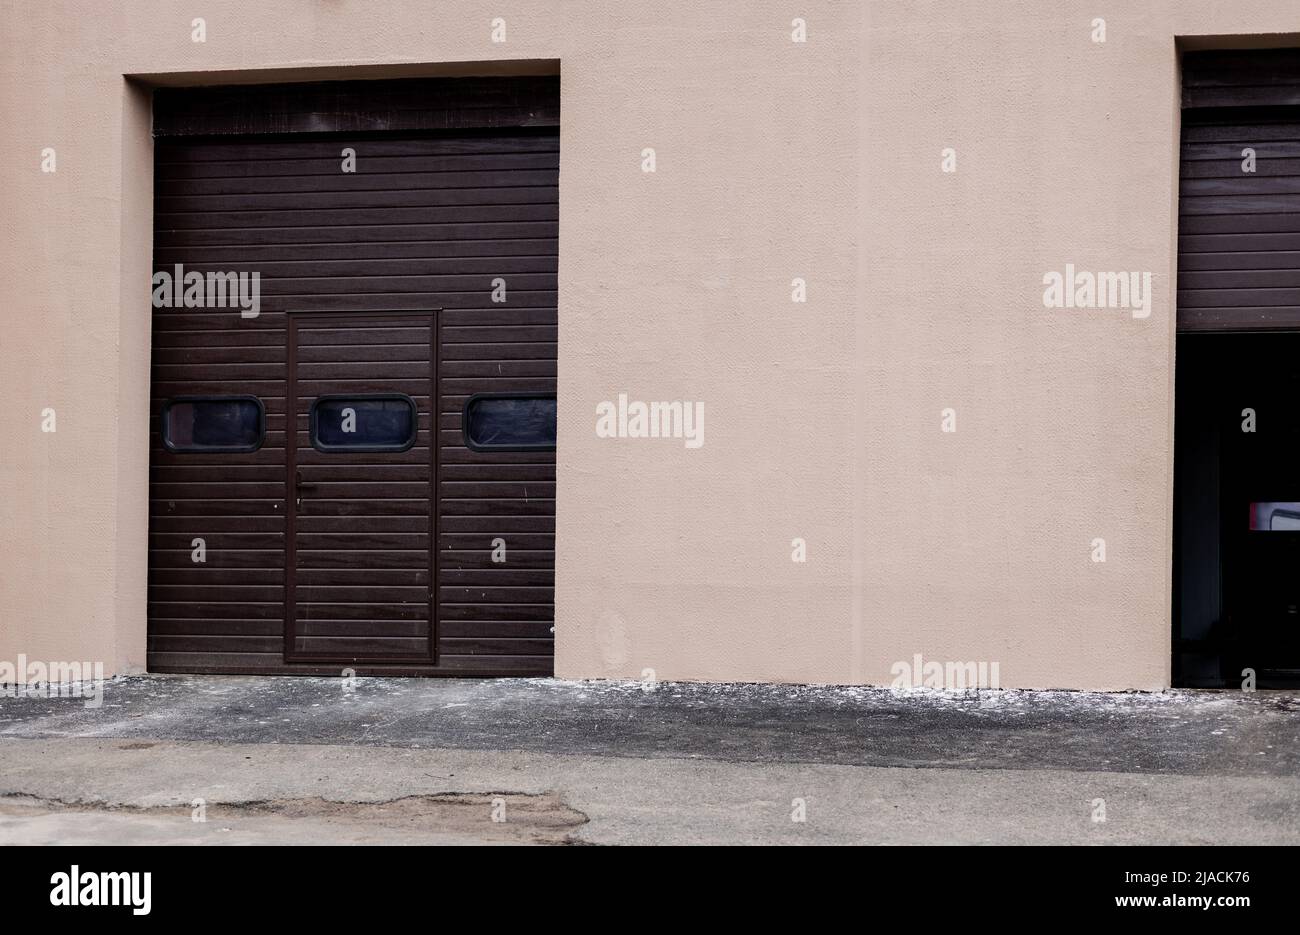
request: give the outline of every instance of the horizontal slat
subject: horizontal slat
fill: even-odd
[[[282,651],[284,638],[280,635],[262,635],[198,634],[172,635],[159,632],[149,636],[147,649],[152,653],[176,653],[199,652],[206,654],[237,653],[274,653]]]
[[[440,502],[442,516],[524,516],[528,515],[553,516],[555,512],[555,499],[538,497],[507,499],[465,498],[461,499],[443,497]]]
[[[150,602],[148,610],[151,617],[174,619],[213,619],[232,618],[244,620],[266,620],[279,622],[284,620],[284,610],[282,601],[257,603],[232,601],[218,603],[182,600],[165,602]]]
[[[495,638],[476,637],[474,638],[448,638],[439,640],[439,650],[445,653],[487,655],[530,655],[545,656],[553,653],[553,639]]]
[[[247,637],[251,636],[274,637],[283,642],[283,619],[243,620],[209,619],[176,619],[151,615],[149,619],[149,646],[154,647],[156,636],[195,636],[218,637],[224,636]]]
[[[463,174],[468,173],[559,169],[559,154],[552,141],[539,138],[535,141],[515,140],[509,148],[520,151],[432,152],[384,155],[380,144],[385,141],[339,141],[322,155],[304,155],[299,157],[232,155],[229,147],[205,153],[218,158],[186,158],[183,150],[158,144],[158,152],[165,161],[158,162],[156,173],[159,190],[168,193],[187,190],[185,185],[224,181],[232,185],[248,185],[247,191],[274,190],[280,179],[324,176],[333,182],[344,176],[349,181],[373,178],[385,179],[384,185],[400,188],[399,176],[410,173],[431,174]],[[356,152],[356,173],[343,173],[342,150],[348,146]],[[543,148],[532,151],[521,148],[531,142]],[[512,143],[507,139],[495,143]]]
[[[558,218],[558,205],[554,203],[529,204],[480,204],[424,205],[415,207],[341,208],[318,209],[309,207],[249,210],[162,211],[154,216],[155,236],[159,239],[183,230],[199,230],[204,232],[266,230],[309,230],[316,233],[323,228],[354,230],[361,227],[385,225],[484,224],[543,222],[554,221]]]
[[[147,663],[150,671],[161,673],[234,674],[252,673],[272,675],[308,675],[339,677],[345,667],[358,677],[389,677],[402,676],[425,677],[544,677],[553,674],[552,655],[480,655],[440,654],[437,667],[430,664],[391,662],[386,664],[374,663],[284,663],[280,654],[266,653],[151,653]]]
[[[199,587],[215,587],[224,590],[230,587],[267,587],[282,588],[285,581],[285,570],[281,568],[244,569],[240,568],[220,568],[205,564],[197,565],[192,564],[169,568],[152,566],[149,571],[149,587],[188,589]]]
[[[1259,214],[1300,214],[1300,195],[1276,194],[1224,196],[1211,195],[1203,196],[1185,196],[1180,199],[1180,214],[1189,218],[1201,215],[1230,215],[1238,217]]]
[[[426,656],[429,648],[429,637],[413,637],[402,635],[369,635],[364,637],[348,636],[328,636],[314,634],[297,637],[294,642],[295,652],[299,654],[338,657]]]
[[[393,604],[384,604],[371,602],[325,603],[304,601],[295,591],[296,631],[300,634],[320,632],[307,624],[319,621],[332,621],[340,623],[363,621],[366,625],[362,628],[367,633],[380,631],[397,635],[391,628],[391,624],[398,621],[422,621],[426,627],[430,617],[430,604],[427,597],[418,601]],[[344,628],[346,633],[355,635],[359,628]]]
[[[1232,232],[1196,234],[1189,230],[1180,230],[1179,243],[1181,257],[1188,254],[1211,252],[1268,252],[1300,250],[1300,230],[1286,233],[1266,233]]]
[[[294,528],[299,534],[338,533],[423,533],[429,531],[429,516],[390,515],[386,516],[318,516],[309,512],[300,512],[294,519]]]
[[[476,586],[444,585],[439,588],[439,602],[445,604],[449,603],[466,604],[540,604],[549,606],[553,605],[554,595],[554,587],[496,586]]]
[[[285,593],[283,584],[270,585],[235,582],[224,584],[162,584],[151,581],[148,590],[148,601],[152,604],[187,602],[198,602],[224,604],[246,602],[283,604]],[[424,589],[411,589],[419,592]]]
[[[355,532],[323,533],[306,533],[299,530],[294,537],[300,561],[307,551],[330,551],[334,550],[357,551],[382,550],[427,550],[431,541],[428,533],[399,532],[379,533]]]
[[[438,619],[442,621],[470,621],[476,619],[550,621],[554,619],[554,604],[468,603],[458,603],[440,602],[438,606]]]
[[[553,591],[554,579],[554,571],[550,568],[516,568],[509,558],[507,549],[507,561],[479,568],[459,568],[444,566],[440,571],[440,581],[443,586],[455,586],[459,585],[474,586],[529,586],[546,587]]]
[[[433,268],[450,268],[474,272],[483,264],[536,260],[558,264],[558,252],[555,239],[542,237],[506,238],[488,239],[406,239],[366,243],[314,243],[267,245],[240,243],[221,246],[157,244],[154,253],[154,266],[165,269],[179,262],[185,265],[203,264],[212,269],[262,269],[264,264],[286,266],[291,263],[327,263],[373,261],[396,263],[412,260],[435,264]]]
[[[491,538],[506,537],[508,545],[515,544],[521,534],[549,533],[553,535],[555,530],[555,516],[552,512],[532,516],[511,514],[479,515],[451,515],[443,514],[440,518],[440,531],[449,534],[477,534],[489,542]]]
[[[559,153],[559,137],[552,133],[515,134],[499,132],[487,135],[445,136],[411,136],[403,138],[350,138],[318,139],[305,138],[283,142],[258,141],[234,136],[224,140],[205,142],[160,139],[155,142],[155,156],[158,173],[162,178],[179,167],[217,162],[243,162],[253,166],[260,166],[275,161],[329,160],[337,167],[341,165],[341,148],[354,148],[360,156],[421,160],[429,158],[528,153]]]
[[[408,550],[394,549],[372,550],[359,549],[355,550],[310,550],[298,549],[295,554],[299,569],[356,568],[375,568],[417,570],[428,565],[428,550]]]
[[[454,652],[454,640],[483,638],[496,639],[504,638],[553,640],[552,621],[464,621],[453,620],[441,622],[439,626],[440,644],[443,652]]]
[[[205,517],[165,515],[151,517],[149,524],[150,535],[173,534],[181,537],[182,541],[188,541],[197,536],[204,537],[220,533],[284,533],[285,521],[281,510],[265,516],[209,516]]]
[[[535,308],[525,308],[514,305],[497,304],[490,307],[458,308],[447,308],[439,315],[444,330],[453,330],[459,326],[509,326],[535,324],[556,326],[558,319],[555,307]]]
[[[430,570],[427,565],[416,568],[396,568],[356,567],[346,566],[323,568],[298,568],[295,573],[296,587],[331,587],[352,585],[399,586],[403,587],[414,586],[430,588]]]
[[[1222,178],[1206,178],[1184,179],[1180,186],[1180,198],[1220,195],[1239,196],[1266,196],[1300,193],[1300,176],[1288,175],[1243,174],[1239,170],[1236,175]],[[1268,209],[1273,207],[1272,198],[1264,197],[1257,201]]]
[[[1215,307],[1242,307],[1249,306],[1272,307],[1300,307],[1300,289],[1262,288],[1258,289],[1216,289],[1178,290],[1178,308]]]
[[[538,341],[527,341],[516,338],[512,340],[499,340],[488,343],[468,343],[444,344],[442,350],[444,367],[456,361],[485,361],[491,364],[514,360],[542,360],[553,362],[557,359],[557,343]],[[507,335],[493,335],[499,339],[505,339]]]
[[[254,550],[216,549],[208,553],[206,562],[201,565],[206,569],[236,568],[245,569],[284,569],[285,554],[282,548],[275,549]],[[149,549],[149,558],[151,569],[160,569],[193,567],[199,564],[192,561],[190,548],[182,550],[167,550]]]
[[[404,587],[337,584],[310,586],[299,585],[294,589],[297,601],[318,605],[333,603],[354,603],[368,601],[375,601],[400,604],[423,603],[427,605],[430,599],[429,588],[416,586]]]
[[[1250,173],[1243,172],[1243,146],[1233,147],[1222,144],[1214,144],[1219,147],[1216,152],[1201,148],[1201,152],[1186,146],[1180,168],[1180,177],[1183,184],[1197,183],[1202,180],[1219,179],[1238,179]],[[1300,141],[1294,144],[1275,145],[1270,147],[1248,147],[1255,150],[1254,175],[1268,177],[1290,177],[1300,175]],[[1289,151],[1281,151],[1289,147]]]
[[[1300,307],[1183,308],[1180,304],[1178,316],[1178,328],[1183,331],[1264,330],[1291,329],[1300,328]]]
[[[554,502],[556,487],[554,482],[525,482],[505,480],[481,480],[469,481],[445,480],[440,486],[440,496],[445,500],[459,500],[482,497],[497,499],[522,499],[539,498]]]
[[[486,240],[553,239],[558,237],[558,222],[554,220],[524,220],[516,218],[504,221],[464,220],[462,212],[460,219],[433,224],[426,219],[420,222],[397,225],[383,222],[367,225],[350,224],[322,227],[306,225],[227,228],[190,227],[169,229],[155,229],[155,243],[158,248],[207,245],[226,246],[318,244],[369,244],[399,241],[428,242],[450,239],[477,242]]]
[[[322,171],[260,177],[247,176],[192,178],[163,178],[156,186],[156,200],[167,205],[175,198],[194,198],[280,196],[315,196],[345,193],[376,192],[394,194],[455,190],[495,191],[528,188],[545,190],[553,201],[558,181],[558,158],[542,157],[548,165],[510,165],[509,157],[501,155],[494,164],[489,157],[479,157],[484,162],[478,171],[459,169],[431,171],[419,160],[409,160],[387,173],[367,159],[364,172],[342,172],[340,159],[315,163]],[[523,157],[538,163],[538,156]]]
[[[411,482],[376,480],[372,481],[353,481],[334,483],[310,477],[304,473],[304,480],[308,479],[316,485],[314,489],[302,493],[302,501],[305,506],[310,506],[323,500],[338,499],[366,499],[378,502],[390,499],[427,499],[431,489],[429,481]],[[303,466],[304,472],[310,469]]]
[[[203,499],[214,500],[222,498],[236,498],[244,500],[280,498],[285,494],[285,483],[262,482],[222,481],[218,482],[158,483],[151,484],[151,496],[161,500],[184,499]]]
[[[1224,290],[1288,290],[1300,288],[1300,267],[1290,268],[1197,271],[1191,270],[1181,270],[1178,277],[1178,287],[1180,291],[1199,291],[1218,292]]]
[[[221,532],[212,531],[203,536],[208,554],[229,550],[266,549],[282,549],[284,545],[284,531],[253,532],[255,531]],[[156,550],[167,550],[192,552],[191,543],[192,537],[189,533],[179,534],[156,532],[149,535],[149,548]]]
[[[490,549],[481,548],[482,537],[452,534],[439,536],[439,567],[451,569],[502,567],[492,561]],[[555,560],[554,545],[554,536],[514,534],[515,543],[507,546],[507,568],[553,568]]]
[[[1254,269],[1282,269],[1287,270],[1300,269],[1300,251],[1223,251],[1219,252],[1180,253],[1179,266],[1180,275],[1185,272],[1241,270]]]
[[[1250,106],[1263,107],[1300,106],[1300,86],[1293,84],[1267,84],[1241,85],[1229,87],[1184,88],[1184,106],[1209,108]]]
[[[494,392],[553,393],[556,388],[556,377],[521,376],[517,377],[478,375],[454,378],[443,378],[439,383],[441,395],[444,399],[458,397],[463,399],[475,393]],[[493,452],[493,457],[506,454]]]
[[[529,463],[501,463],[488,459],[481,459],[473,463],[442,463],[441,474],[444,483],[505,481],[509,482],[554,481],[556,474],[554,461],[545,464]]]
[[[1210,249],[1240,251],[1252,248],[1244,245],[1254,240],[1263,244],[1265,249],[1287,249],[1286,244],[1294,242],[1294,235],[1300,232],[1300,216],[1280,211],[1213,213],[1198,213],[1192,208],[1180,215],[1179,248],[1194,249],[1194,244],[1205,244]]]
[[[1211,144],[1230,142],[1257,141],[1261,144],[1275,142],[1300,142],[1300,128],[1295,121],[1245,123],[1224,119],[1211,123],[1190,122],[1185,117],[1182,132],[1183,145]]]
[[[311,499],[304,501],[307,509],[299,514],[314,517],[395,516],[416,516],[427,517],[429,510],[429,499],[426,495],[407,499],[398,499],[388,498],[381,501],[363,498]]]
[[[308,278],[281,278],[264,275],[260,276],[260,293],[264,302],[269,297],[306,294],[335,295],[344,293],[362,295],[412,293],[457,295],[478,293],[479,305],[490,301],[494,276],[503,272],[498,270],[490,274],[458,275],[451,273],[421,275],[419,270],[398,274],[370,276],[347,276],[345,270],[334,270],[326,275]],[[512,273],[507,279],[508,294],[555,294],[557,277],[554,272]]]
[[[521,179],[510,185],[505,179],[500,187],[434,188],[391,190],[362,189],[301,192],[238,194],[193,194],[162,196],[155,199],[155,209],[164,216],[248,212],[289,212],[292,217],[302,211],[368,210],[378,208],[400,209],[462,207],[475,208],[482,206],[556,204],[555,187]],[[368,223],[365,219],[349,223]]]

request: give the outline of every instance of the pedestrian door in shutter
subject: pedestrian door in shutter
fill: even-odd
[[[437,447],[433,439],[436,380],[436,312],[289,314],[288,394],[295,430],[287,433],[286,662],[349,663],[435,663],[436,526],[435,489]]]

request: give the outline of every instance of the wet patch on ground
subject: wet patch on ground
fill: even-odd
[[[1186,691],[1154,693],[1094,693],[1063,691],[900,692],[862,687],[686,683],[580,682],[551,679],[440,680],[434,679],[153,676],[115,680],[106,685],[101,707],[85,707],[78,698],[0,698],[0,736],[20,738],[83,737],[235,743],[321,744],[422,749],[511,750],[600,756],[697,758],[723,761],[960,768],[1040,769],[1221,775],[1300,775],[1300,698],[1295,693]]]

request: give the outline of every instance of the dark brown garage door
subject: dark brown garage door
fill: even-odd
[[[392,82],[159,92],[155,102],[156,169],[149,624],[149,667],[154,671],[338,673],[344,667],[389,674],[549,674],[552,668],[555,495],[554,423],[558,182],[558,82],[532,78]]]

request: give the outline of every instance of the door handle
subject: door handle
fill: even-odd
[[[295,488],[297,505],[301,505],[303,491],[312,490],[316,489],[318,485],[314,483],[303,482],[301,470],[295,471]]]

